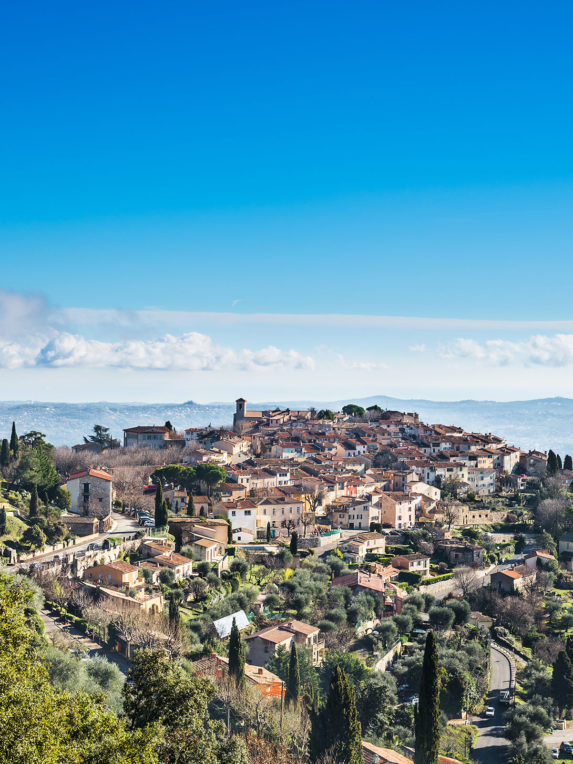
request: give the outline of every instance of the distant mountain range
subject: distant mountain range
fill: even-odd
[[[547,398],[534,400],[505,402],[466,400],[453,402],[393,398],[386,396],[373,396],[368,398],[331,401],[279,401],[248,404],[252,409],[281,407],[300,408],[331,408],[338,411],[345,403],[354,402],[365,407],[376,404],[384,408],[418,412],[422,421],[460,426],[470,431],[494,433],[505,437],[509,442],[522,448],[553,449],[562,454],[573,453],[573,398]],[[230,426],[235,407],[234,403],[199,404],[194,402],[159,404],[98,402],[76,404],[22,401],[18,402],[0,402],[0,435],[8,438],[12,421],[16,421],[19,434],[34,429],[45,433],[49,441],[57,445],[72,445],[80,442],[96,423],[108,426],[116,437],[121,438],[123,428],[138,425],[162,424],[169,419],[178,430],[193,426]]]

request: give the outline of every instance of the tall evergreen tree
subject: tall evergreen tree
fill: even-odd
[[[0,452],[0,467],[7,467],[10,462],[10,454],[9,443],[7,439],[3,439],[2,442]]]
[[[569,635],[567,638],[566,645],[566,651],[569,657],[573,664],[573,635]]]
[[[180,618],[180,611],[178,603],[175,596],[171,595],[169,599],[169,605],[168,614],[170,626],[176,631],[179,631],[181,619]]]
[[[266,533],[266,540],[268,544],[270,542],[272,537],[271,530],[271,526],[270,522],[267,522]]]
[[[236,621],[237,620],[233,619],[229,642],[229,661],[228,668],[230,677],[233,677],[238,687],[245,687],[245,650]]]
[[[189,493],[188,496],[187,515],[191,517],[195,517],[195,509],[194,498],[192,493]]]
[[[155,510],[154,514],[155,524],[156,528],[164,526],[163,519],[163,504],[164,500],[163,493],[163,489],[161,481],[158,481],[155,497]]]
[[[293,641],[291,648],[286,687],[286,698],[287,704],[295,708],[297,708],[299,701],[301,689],[300,671],[299,668],[298,653],[295,641]]]
[[[325,704],[318,712],[313,714],[310,742],[310,756],[312,762],[318,762],[324,755],[330,755],[333,761],[348,764],[363,764],[361,736],[361,726],[357,714],[355,693],[344,672],[340,666],[336,666],[331,679],[327,698]]]
[[[168,525],[169,513],[168,504],[166,500],[164,500],[162,504],[161,520],[161,524],[160,527],[167,527]]]
[[[38,495],[38,489],[35,483],[32,489],[29,507],[29,518],[34,518],[38,517],[38,502],[39,504]]]
[[[10,441],[10,450],[13,460],[17,458],[19,454],[19,441],[16,430],[15,422],[13,422],[12,427]]]
[[[558,655],[553,668],[553,672],[551,684],[551,693],[557,707],[568,713],[573,706],[573,665],[569,656],[566,651],[562,650]]]
[[[550,449],[548,453],[547,461],[546,472],[549,477],[556,475],[558,468],[558,464],[557,457],[554,451]]]
[[[233,532],[232,525],[230,521],[228,521],[227,534],[227,544],[232,546],[233,542]]]
[[[6,532],[7,519],[6,512],[4,506],[0,506],[0,536],[4,535]]]
[[[564,469],[563,468],[563,466],[561,457],[558,453],[556,456],[557,462],[557,466],[558,470]]]
[[[563,466],[564,469],[569,471],[573,470],[573,460],[571,456],[572,455],[567,454],[564,459]]]
[[[433,632],[431,631],[427,634],[419,696],[419,703],[416,717],[415,730],[415,751],[414,764],[438,764],[438,760],[440,736],[440,685],[438,671],[438,654]]]
[[[293,531],[290,541],[290,551],[293,556],[297,555],[298,549],[298,535],[296,531]]]

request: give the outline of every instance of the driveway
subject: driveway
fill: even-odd
[[[502,689],[510,689],[511,676],[509,659],[492,644],[490,651],[491,670],[490,689],[487,704],[493,706],[495,710],[495,717],[487,718],[482,717],[474,723],[479,730],[479,735],[471,754],[472,759],[481,764],[507,764],[510,743],[504,736],[504,723],[505,709],[498,704],[499,694]]]

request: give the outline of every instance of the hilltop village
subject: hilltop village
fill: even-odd
[[[541,762],[567,756],[571,750],[568,723],[573,707],[573,463],[570,455],[523,450],[492,433],[469,433],[459,427],[421,422],[417,414],[348,405],[341,410],[251,410],[241,397],[228,428],[184,428],[185,423],[133,423],[118,441],[102,423],[72,448],[53,448],[40,432],[6,434],[1,453],[0,550],[3,556],[3,606],[27,634],[50,691],[113,716],[114,740],[125,740],[121,761],[234,762],[319,762],[420,764],[432,735],[440,762]],[[425,730],[419,721],[430,706],[428,668],[433,653],[437,662],[434,722]],[[190,730],[207,729],[202,750]],[[31,605],[15,593],[22,586],[30,591]],[[153,685],[165,700],[155,708]]]

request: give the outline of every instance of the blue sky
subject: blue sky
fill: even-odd
[[[516,398],[572,394],[573,318],[571,314],[573,201],[571,4],[527,2],[249,2],[118,2],[111,3],[37,2],[5,4],[0,11],[0,101],[4,117],[0,123],[0,381],[4,398],[150,400],[261,398],[327,398],[380,393],[428,398]],[[397,316],[421,319],[413,323],[390,320]]]

